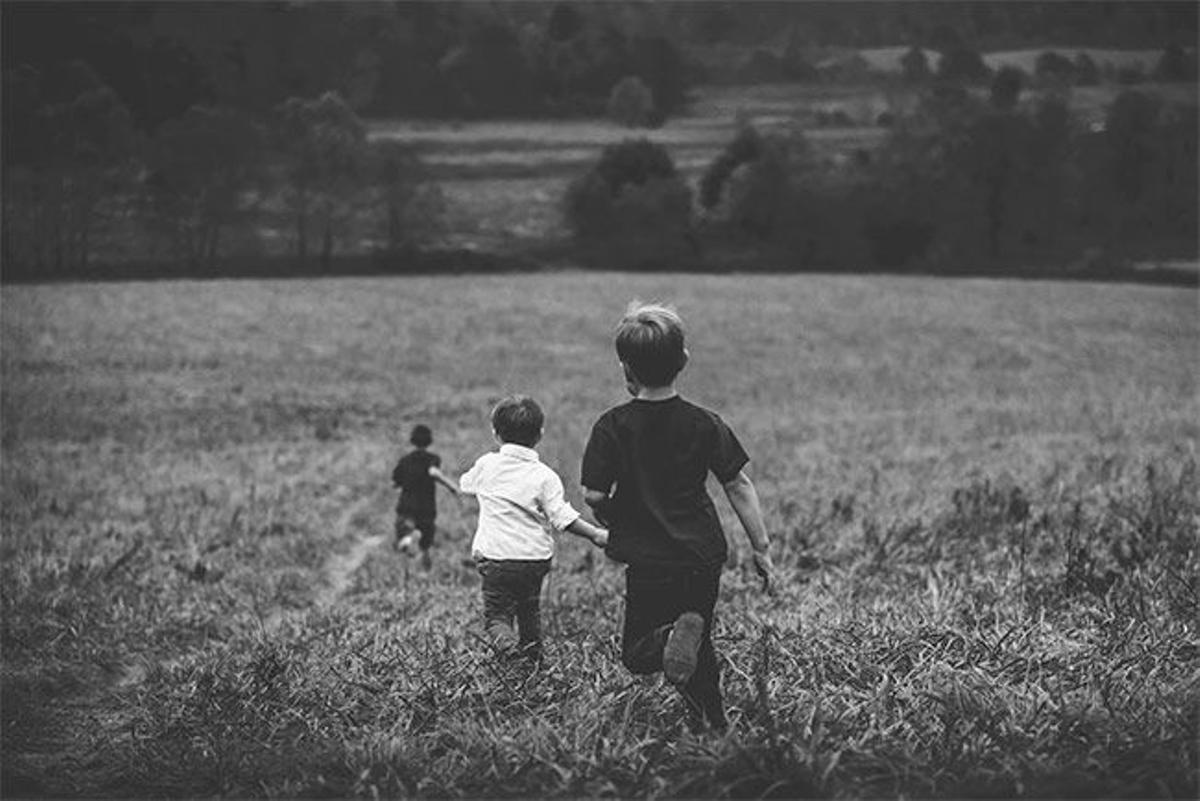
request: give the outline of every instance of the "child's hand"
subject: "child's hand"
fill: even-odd
[[[761,578],[763,583],[763,590],[773,597],[776,594],[777,582],[774,565],[768,550],[759,551],[753,551],[753,555],[755,570]]]
[[[599,528],[592,541],[598,548],[605,548],[608,542],[609,536],[608,530],[603,528]]]

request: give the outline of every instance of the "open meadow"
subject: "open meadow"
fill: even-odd
[[[1200,503],[1196,487],[1198,314],[1196,290],[1100,284],[816,275],[755,277],[567,273],[491,276],[4,286],[2,303],[1,540],[3,796],[74,796],[969,796],[1196,797],[1200,693]],[[579,457],[593,419],[625,394],[611,341],[612,325],[631,298],[674,302],[688,322],[692,359],[680,382],[684,394],[723,413],[748,449],[784,586],[774,600],[756,591],[744,537],[719,499],[734,542],[715,625],[732,725],[727,735],[689,733],[678,699],[658,678],[632,678],[619,663],[621,569],[578,539],[565,537],[543,596],[548,665],[532,675],[497,666],[482,639],[478,578],[467,560],[475,510],[443,495],[434,568],[426,573],[390,547],[394,495],[388,478],[413,423],[429,423],[448,472],[456,475],[492,446],[486,415],[502,394],[532,393],[549,415],[541,452],[580,509]]]

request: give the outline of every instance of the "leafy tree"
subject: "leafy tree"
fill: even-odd
[[[1198,78],[1197,71],[1197,58],[1195,49],[1190,53],[1185,52],[1177,43],[1172,43],[1162,53],[1156,65],[1153,73],[1156,80],[1168,82],[1196,82]]]
[[[918,47],[910,47],[903,56],[900,61],[903,76],[906,81],[912,83],[922,83],[928,80],[932,74],[927,57],[924,50]]]
[[[944,80],[969,83],[981,83],[989,77],[990,71],[977,50],[966,46],[957,46],[943,52],[938,64],[938,77]]]
[[[156,133],[149,148],[147,163],[150,174],[146,184],[152,220],[168,237],[172,252],[193,267],[202,266],[213,269],[220,255],[222,232],[238,221],[243,213],[243,196],[257,185],[260,176],[264,142],[262,133],[248,115],[232,110],[197,106],[178,117],[163,124]]]
[[[329,267],[339,232],[343,231],[365,184],[368,151],[365,125],[337,93],[326,93],[314,99],[291,98],[276,108],[276,142],[284,158],[285,198],[294,216],[297,256],[303,260],[308,257],[310,241],[310,225],[315,224],[321,236],[321,265]]]
[[[1081,51],[1076,54],[1073,64],[1073,68],[1075,77],[1075,83],[1080,86],[1092,86],[1098,84],[1100,80],[1100,75],[1099,70],[1094,60],[1086,51]]]
[[[1006,65],[996,72],[991,85],[990,99],[993,106],[1001,110],[1011,110],[1016,106],[1025,83],[1025,73],[1017,67]]]
[[[388,251],[402,251],[425,243],[440,232],[445,212],[445,201],[438,188],[427,181],[426,171],[411,146],[387,140],[370,145],[370,170],[374,181],[383,223],[382,234]]]
[[[574,4],[566,2],[558,2],[552,7],[547,23],[547,35],[553,42],[563,42],[571,39],[580,33],[584,25],[583,19],[578,9]]]
[[[86,64],[78,61],[49,67],[43,75],[29,73],[9,79],[5,88],[5,119],[16,122],[13,140],[4,144],[4,258],[38,269],[87,269],[105,201],[129,183],[137,139],[132,116],[115,92]]]
[[[498,21],[488,21],[481,24],[468,35],[465,42],[449,51],[440,61],[438,67],[453,93],[452,97],[459,112],[471,116],[489,116],[517,113],[529,113],[537,109],[538,99],[534,91],[533,75],[515,31]]]
[[[565,199],[565,215],[578,243],[603,255],[607,265],[631,267],[672,264],[692,253],[694,246],[691,224],[691,192],[663,146],[639,138],[607,146],[591,169],[569,186]]]
[[[1044,51],[1036,58],[1034,67],[1035,75],[1039,78],[1048,78],[1061,81],[1069,81],[1074,75],[1074,65],[1071,60],[1056,51]]]

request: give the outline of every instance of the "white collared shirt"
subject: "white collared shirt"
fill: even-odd
[[[479,521],[472,545],[472,555],[490,559],[549,559],[554,554],[554,537],[548,527],[560,532],[581,516],[565,499],[562,481],[553,470],[541,462],[536,450],[512,443],[503,443],[497,452],[484,453],[459,480],[460,491],[476,496],[479,504]]]

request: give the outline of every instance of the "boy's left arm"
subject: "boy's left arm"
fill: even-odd
[[[723,484],[723,488],[751,543],[756,571],[763,580],[763,589],[770,593],[774,593],[776,582],[775,569],[769,553],[769,541],[758,495],[753,484],[743,469],[733,479]]]
[[[602,548],[606,547],[608,540],[608,530],[593,525],[581,517],[577,517],[573,522],[566,526],[564,530],[589,540],[598,547]]]
[[[433,479],[447,488],[453,494],[458,497],[460,493],[458,485],[437,466],[431,466],[429,469],[429,474]]]

